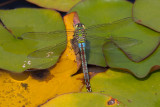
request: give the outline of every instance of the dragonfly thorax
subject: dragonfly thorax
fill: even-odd
[[[78,41],[78,43],[84,43],[85,41],[86,33],[84,25],[85,24],[79,23],[75,25],[75,29],[74,36]]]

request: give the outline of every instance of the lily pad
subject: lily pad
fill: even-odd
[[[135,76],[140,77],[144,77],[149,73],[151,68],[156,65],[160,65],[158,60],[150,60],[150,62],[147,61],[148,56],[153,57],[151,56],[159,46],[160,38],[160,34],[154,31],[136,23],[131,19],[133,18],[125,18],[130,16],[131,12],[131,8],[132,4],[128,2],[122,0],[114,1],[104,1],[102,0],[98,2],[99,1],[90,2],[92,1],[88,0],[79,4],[74,8],[70,11],[76,11],[78,14],[80,21],[86,25],[86,30],[87,34],[86,39],[90,49],[87,49],[87,58],[88,64],[92,64],[100,66],[109,66],[112,68],[122,68],[127,69],[132,72]],[[122,41],[114,41],[114,39],[112,39],[115,46],[116,47],[110,46],[116,49],[110,50],[109,48],[110,44],[107,44],[111,42],[110,41],[106,39],[111,37],[114,38],[128,38],[128,42],[127,39]],[[124,63],[123,60],[124,56],[128,60],[127,63]],[[144,61],[145,59],[145,63],[149,66],[148,67],[144,67],[143,63]],[[94,7],[99,6],[101,10],[100,10]],[[120,51],[113,54],[114,50]],[[136,68],[134,64],[140,65]],[[94,48],[95,46],[99,47],[95,49]],[[135,44],[134,41],[138,41]],[[156,54],[155,58],[158,57]],[[120,14],[118,13],[124,13],[122,14],[118,15]],[[89,26],[89,25],[93,25],[94,26]],[[117,60],[122,59],[119,61]],[[121,18],[123,19],[118,19]],[[113,23],[108,23],[111,22]]]
[[[160,21],[159,17],[160,17],[159,11],[160,9],[160,5],[159,7],[160,1],[158,0],[136,0],[133,7],[133,17],[135,17],[135,21],[138,23],[139,23],[159,32],[160,32]]]
[[[41,106],[42,107],[54,107],[52,106],[59,107],[66,107],[64,106],[69,105],[71,107],[105,107],[109,106],[120,107],[124,107],[124,105],[115,99],[113,99],[113,98],[103,94],[97,93],[69,93],[71,94],[66,94],[58,96],[57,97],[52,99]]]
[[[36,70],[31,72],[27,71],[27,72],[18,73],[6,72],[2,70],[0,72],[0,95],[1,95],[0,99],[1,103],[0,102],[0,107],[13,107],[11,106],[20,107],[24,106],[31,107],[36,107],[44,103],[48,100],[59,95],[66,93],[76,92],[80,92],[84,85],[82,81],[83,81],[84,74],[72,75],[74,74],[78,71],[80,64],[78,65],[76,61],[76,56],[70,43],[68,41],[66,49],[60,58],[58,62],[54,67],[50,67],[50,69],[42,70]],[[73,20],[74,13],[69,14],[71,15],[64,16],[65,23],[66,27],[72,26],[74,24],[69,22],[68,20]],[[68,35],[67,33],[67,40],[69,41],[73,38],[73,34],[69,33]]]
[[[25,0],[39,6],[47,8],[49,8],[61,11],[67,12],[68,11],[75,5],[82,0],[46,0],[48,1],[40,0]]]
[[[0,55],[1,60],[0,63],[0,68],[15,72],[21,72],[27,69],[32,68],[37,68],[42,69],[47,68],[51,66],[56,63],[59,58],[60,54],[56,57],[52,58],[34,58],[28,59],[28,57],[29,53],[47,46],[54,45],[58,44],[65,41],[66,39],[65,35],[62,35],[62,37],[58,39],[44,42],[45,41],[38,41],[27,39],[19,39],[17,38],[22,36],[21,35],[27,32],[50,32],[56,30],[64,29],[64,25],[61,17],[60,14],[55,11],[46,9],[39,9],[19,8],[21,9],[7,10],[0,10],[0,14],[1,14],[0,18],[5,26],[11,31],[9,32],[2,26],[0,26],[1,31],[0,32],[0,37],[1,41],[0,42],[1,46],[0,51]],[[61,49],[61,53],[64,51],[65,47],[64,45]],[[52,64],[44,64],[51,61],[53,61]],[[16,38],[13,37],[14,34]]]
[[[159,33],[153,31],[135,23],[130,23],[130,25],[128,26],[126,25],[123,30],[123,28],[117,30],[112,34],[116,35],[120,36],[118,37],[125,35],[128,37],[134,38],[138,40],[139,38],[142,42],[142,43],[131,47],[127,47],[123,49],[117,48],[114,47],[116,47],[115,44],[112,44],[106,43],[103,48],[105,57],[108,65],[113,68],[124,68],[129,70],[136,76],[141,78],[146,76],[151,70],[153,66],[158,65],[160,60],[159,57],[159,53],[157,53],[159,50],[159,46],[160,38]],[[123,52],[122,54],[122,50],[125,50],[123,51],[128,54],[125,55]],[[147,47],[147,49],[145,48],[142,47]],[[128,58],[125,57],[128,56]],[[113,48],[111,48],[112,46]],[[121,49],[121,53],[120,51]],[[148,44],[149,43],[151,44]],[[155,51],[156,50],[158,51]]]
[[[86,27],[86,29],[92,25],[94,26],[92,27],[96,27],[96,25],[100,24],[109,23],[118,20],[128,17],[132,17],[131,16],[132,3],[129,2],[125,0],[105,0],[86,0],[76,5],[70,12],[76,11],[79,17],[81,23],[83,23]],[[100,51],[99,54],[92,53],[95,49],[92,50],[91,48],[90,53],[91,54],[86,56],[91,58],[87,59],[89,64],[97,65],[105,67],[106,65],[106,63],[103,54],[101,50],[103,50],[101,48],[95,50],[99,51]],[[87,32],[87,35],[94,36],[92,37],[98,36],[96,37],[103,36],[107,36],[102,32],[101,34],[103,33],[103,35],[98,34],[101,33],[97,31],[96,33],[96,29],[94,30],[90,30],[92,31]],[[93,41],[98,45],[102,44],[102,40],[101,40],[98,42]],[[107,32],[107,29],[104,30]],[[110,33],[109,31],[108,34]],[[98,43],[101,42],[100,44]],[[120,24],[119,26],[121,26]]]
[[[76,11],[78,14],[80,21],[87,27],[93,25],[108,23],[121,19],[128,17],[131,17],[132,5],[133,4],[128,1],[124,0],[86,0],[79,3],[68,12],[72,12]]]
[[[83,86],[82,80],[78,78],[83,78],[83,74],[76,75],[74,76],[70,76],[74,73],[77,72],[77,63],[73,60],[66,59],[64,58],[59,59],[61,60],[53,69],[49,71],[44,71],[46,70],[28,72],[18,73],[6,72],[2,70],[0,72],[0,87],[1,85],[0,92],[0,96],[1,94],[0,100],[2,101],[0,104],[1,107],[24,107],[22,106],[29,107],[39,107],[37,106],[56,96],[59,95],[66,93],[75,92],[80,92],[80,91]],[[66,54],[63,54],[62,57],[66,57]],[[64,65],[63,67],[61,66]]]
[[[159,75],[160,77],[160,72],[157,72],[159,71],[153,73],[149,76],[143,79],[138,79],[126,72],[109,70],[103,73],[100,73],[95,76],[91,79],[91,84],[93,92],[97,92],[109,95],[123,102],[123,104],[127,106],[128,107],[159,107],[160,105],[159,101],[160,97],[159,90],[160,90],[159,81],[160,83]],[[84,90],[86,90],[85,87]]]
[[[112,68],[122,68],[126,69],[130,71],[137,77],[142,78],[146,76],[149,72],[154,71],[153,67],[158,65],[160,66],[159,62],[160,60],[159,55],[160,53],[159,40],[158,36],[153,38],[152,35],[150,41],[151,39],[150,43],[154,44],[157,45],[153,51],[154,51],[150,56],[142,61],[138,62],[139,63],[131,61],[131,60],[125,57],[127,56],[123,53],[119,51],[121,50],[117,48],[113,48],[116,46],[112,43],[104,45],[104,54],[107,61],[107,64]],[[139,55],[142,55],[143,53],[144,52],[148,52],[144,50],[143,49],[142,50],[141,45],[139,46],[137,46],[138,48],[135,47],[138,51],[135,52],[140,52]],[[148,43],[147,40],[150,40],[148,39],[144,39],[144,43],[145,41],[146,40],[146,43],[142,44],[142,45],[146,45],[146,47]],[[156,44],[153,42],[157,41],[157,43]],[[109,48],[114,47],[111,49]],[[148,45],[152,46],[150,44]],[[128,48],[131,49],[133,48]],[[139,57],[141,56],[136,56]],[[142,54],[140,54],[141,52]],[[159,48],[156,48],[157,47]]]

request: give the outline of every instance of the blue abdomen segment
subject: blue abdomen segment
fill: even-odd
[[[78,43],[78,46],[80,49],[83,48],[85,49],[85,43]]]

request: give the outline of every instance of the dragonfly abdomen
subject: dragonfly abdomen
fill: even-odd
[[[82,65],[84,77],[85,82],[86,86],[88,92],[91,92],[91,88],[90,84],[88,71],[86,58],[85,51],[85,43],[79,43],[78,45],[80,49],[81,55]]]

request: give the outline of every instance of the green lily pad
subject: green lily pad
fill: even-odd
[[[115,30],[116,31],[112,33],[115,35],[121,36],[123,37],[124,35],[131,38],[139,39],[143,42],[142,43],[131,47],[127,47],[123,49],[121,48],[121,50],[121,52],[119,48],[115,48],[116,46],[112,43],[113,44],[106,43],[103,48],[105,57],[108,65],[113,68],[124,68],[129,70],[136,76],[141,78],[146,76],[150,71],[153,66],[158,65],[160,60],[158,51],[157,47],[159,48],[159,44],[160,38],[159,33],[153,31],[144,27],[133,22],[124,27],[123,29],[121,26],[121,29]],[[124,52],[128,54],[123,54],[122,50],[124,50]],[[147,49],[145,48],[142,47],[147,47]],[[128,57],[128,58],[126,57],[127,55]],[[157,51],[154,50],[156,50],[157,48]],[[153,53],[155,54],[152,54]]]
[[[29,39],[19,39],[17,38],[22,36],[21,35],[27,32],[50,32],[55,30],[64,29],[64,25],[61,17],[60,14],[55,11],[46,9],[38,9],[20,8],[22,9],[6,10],[0,10],[0,18],[5,25],[10,31],[10,32],[6,30],[3,26],[0,26],[0,40],[1,38],[0,45],[0,57],[1,59],[0,64],[0,68],[15,72],[21,72],[27,69],[34,68],[42,69],[47,68],[51,66],[56,63],[60,55],[52,58],[28,58],[28,55],[34,51],[49,46],[53,46],[60,43],[65,41],[66,39],[65,35],[62,35],[62,37],[56,40],[52,39],[52,41],[37,41]],[[61,54],[64,51],[65,47],[64,45],[62,48],[57,51],[61,50]],[[54,61],[52,63],[48,64],[45,63],[52,62],[50,61]],[[15,35],[15,39],[13,35]]]
[[[160,80],[159,75],[160,77],[160,72],[155,72],[153,73],[149,76],[143,79],[138,79],[126,72],[116,71],[109,70],[103,73],[100,73],[93,77],[91,80],[92,91],[95,92],[97,92],[109,95],[123,102],[123,104],[127,106],[128,107],[159,107],[160,105],[160,91],[159,93],[160,88],[159,84]],[[84,86],[84,90],[86,90],[85,88]]]
[[[79,18],[82,24],[83,23],[86,27],[86,30],[89,26],[93,25],[96,25],[101,24],[108,23],[121,19],[128,17],[131,17],[132,3],[129,2],[125,0],[93,0],[85,0],[74,7],[70,12],[76,11],[78,14]],[[90,49],[90,55],[87,55],[87,57],[91,57],[87,59],[89,64],[92,64],[106,67],[106,63],[103,54],[101,50],[103,50],[100,48],[98,49],[95,50],[98,51],[100,52],[98,54],[92,53],[95,49]],[[87,35],[95,36],[99,37],[100,36],[107,36],[105,35],[99,35],[100,31],[98,32],[96,32],[96,30],[92,30],[88,32],[87,31]],[[93,42],[99,46],[100,45],[102,46],[102,41],[100,41],[101,43],[97,42]],[[107,29],[104,30],[107,32]],[[121,26],[120,24],[119,26]],[[91,32],[93,31],[93,33]],[[109,31],[108,33],[110,33]]]
[[[134,62],[132,61],[128,58],[126,56],[119,48],[114,48],[116,46],[112,43],[104,45],[104,54],[107,61],[107,64],[112,68],[122,68],[126,69],[130,71],[136,76],[140,78],[142,78],[146,76],[150,71],[153,71],[152,68],[153,67],[157,65],[159,65],[160,58],[159,59],[160,49],[159,44],[160,36],[159,36],[154,32],[153,31],[146,28],[145,32],[139,32],[138,34],[138,30],[144,30],[144,27],[142,27],[139,25],[134,24],[132,27],[134,29],[135,33],[133,32],[131,32],[131,36],[135,35],[136,33],[136,36],[141,36],[143,41],[144,42],[140,45],[139,45],[132,47],[126,48],[125,51],[132,51],[132,54],[134,55],[129,55],[130,57],[134,56],[136,58],[140,59],[142,58],[143,60],[139,62]],[[120,36],[122,34],[123,36],[123,33],[117,32]],[[129,29],[129,26],[126,26],[127,29]],[[147,47],[147,51],[145,48],[142,47]],[[145,56],[146,53],[147,59]],[[126,34],[127,36],[127,32],[125,32]],[[143,34],[147,33],[146,34],[146,35]],[[125,30],[128,31],[130,30]],[[113,48],[111,48],[112,46]]]
[[[85,24],[87,34],[86,39],[90,49],[86,49],[87,54],[87,58],[88,64],[92,64],[102,66],[109,66],[112,68],[122,68],[130,70],[134,75],[141,78],[147,75],[151,68],[156,65],[159,65],[159,60],[152,60],[146,59],[150,56],[151,57],[152,53],[154,53],[157,48],[158,48],[160,40],[160,34],[154,31],[143,26],[136,24],[133,20],[132,22],[132,18],[127,18],[125,17],[130,17],[132,4],[128,2],[122,0],[112,1],[105,1],[103,0],[91,2],[92,1],[89,0],[82,2],[70,11],[76,11],[78,14],[80,21]],[[146,65],[142,65],[145,59],[145,63],[149,66],[145,67],[144,66]],[[106,39],[111,37],[116,39],[108,40]],[[158,54],[157,53],[154,57],[158,59]],[[117,46],[112,47],[112,43]],[[121,38],[121,42],[119,39],[116,38]],[[135,64],[139,66],[137,68]],[[111,48],[116,48],[114,49],[109,49]],[[93,48],[96,47],[96,49]],[[98,6],[97,8],[95,7]],[[108,23],[111,22],[113,23]],[[92,25],[94,26],[89,26]],[[124,39],[127,38],[129,39]]]
[[[40,0],[27,0],[27,1],[39,6],[47,8],[55,9],[61,11],[67,12],[68,11],[75,5],[82,0],[46,0],[48,1]]]
[[[160,17],[159,11],[160,9],[160,5],[159,7],[160,1],[158,0],[136,0],[133,7],[133,17],[135,17],[135,20],[136,22],[146,26],[155,30],[159,32],[160,32],[160,21],[159,17]]]
[[[69,12],[73,12],[75,11],[77,12],[81,22],[87,27],[93,25],[99,24],[108,23],[121,19],[128,17],[131,17],[132,5],[133,4],[125,0],[93,0],[86,0],[81,2],[71,9]]]
[[[66,94],[58,96],[57,97],[52,99],[41,106],[42,107],[54,107],[52,106],[59,107],[64,107],[68,105],[70,106],[68,107],[105,107],[109,106],[120,107],[124,107],[124,105],[115,99],[112,98],[106,95],[98,93],[69,93],[71,94]]]

